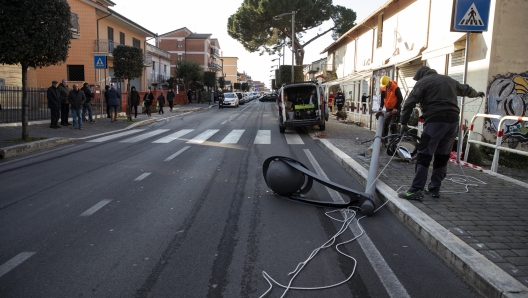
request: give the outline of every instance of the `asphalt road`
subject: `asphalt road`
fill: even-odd
[[[276,155],[294,158],[332,181],[357,189],[363,188],[320,148],[312,140],[307,130],[288,131],[284,135],[279,133],[274,103],[254,101],[238,108],[211,109],[160,122],[118,135],[90,139],[0,163],[0,297],[259,297],[271,287],[263,276],[263,270],[279,283],[287,285],[292,276],[288,275],[316,249],[329,240],[341,227],[341,223],[326,216],[327,210],[280,199],[268,189],[262,176],[262,164],[266,158]],[[324,287],[344,281],[354,272],[352,278],[340,286],[317,290],[288,290],[286,297],[479,297],[476,293],[438,259],[386,209],[382,208],[373,216],[359,221],[366,232],[355,241],[339,246],[340,250],[354,259],[338,253],[334,247],[323,249],[295,276],[292,287]],[[346,198],[316,183],[307,197],[319,200],[341,200]],[[353,238],[361,233],[356,221],[336,240],[336,244]],[[285,290],[275,284],[267,297],[280,297]],[[342,219],[342,214],[336,211],[332,216]]]

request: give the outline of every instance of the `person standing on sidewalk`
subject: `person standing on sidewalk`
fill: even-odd
[[[145,111],[149,118],[151,115],[150,106],[152,105],[154,98],[153,93],[152,95],[151,90],[152,89],[148,88],[143,98],[143,102],[145,106]]]
[[[407,125],[415,106],[419,103],[423,113],[422,116],[425,120],[424,127],[418,147],[417,159],[415,169],[415,176],[409,189],[398,193],[398,197],[403,199],[420,200],[424,198],[424,193],[436,198],[440,196],[441,183],[446,176],[448,162],[455,138],[458,132],[460,111],[457,100],[457,96],[478,97],[484,97],[485,93],[476,91],[467,84],[462,84],[448,76],[440,75],[434,70],[425,65],[418,69],[413,79],[417,82],[405,103],[401,115],[401,135],[405,134],[409,129]],[[425,188],[428,176],[428,169],[434,155],[432,175],[429,185]]]
[[[82,123],[83,125],[82,116],[82,111],[83,105],[86,100],[85,93],[79,89],[77,84],[73,84],[73,90],[69,91],[68,102],[70,103],[71,107],[73,122],[72,130],[77,128],[82,130]]]
[[[363,114],[366,114],[367,110],[367,99],[371,96],[364,93],[363,94],[361,100],[362,102]]]
[[[165,98],[163,92],[160,92],[159,96],[157,98],[158,110],[158,114],[164,114],[163,107],[165,103]]]
[[[169,105],[171,113],[173,110],[173,108],[175,95],[173,90],[172,87],[169,87],[167,94],[167,101]]]
[[[137,118],[137,108],[140,102],[140,96],[138,92],[135,87],[136,86],[132,86],[131,89],[131,91],[128,97],[128,104],[130,108],[130,109],[134,108],[134,118]]]
[[[61,114],[60,112],[61,120],[61,125],[65,126],[72,125],[68,122],[69,116],[69,109],[70,105],[68,101],[69,92],[71,91],[67,84],[67,80],[63,79],[58,88],[60,89],[61,99]]]
[[[337,107],[337,112],[342,111],[342,108],[345,102],[345,97],[343,93],[341,88],[339,88],[335,97],[335,103]]]
[[[192,102],[192,98],[193,90],[191,89],[190,89],[187,91],[188,101],[190,105]]]
[[[335,97],[333,92],[330,92],[330,95],[328,97],[328,107],[330,108],[330,112],[333,113],[333,111],[334,101]]]
[[[83,105],[82,115],[83,121],[88,121],[92,124],[96,122],[97,121],[93,120],[93,115],[91,101],[94,96],[89,87],[89,85],[86,81],[81,89],[84,93],[86,98],[86,100]],[[87,120],[86,115],[86,111],[88,111],[88,115],[89,117]]]
[[[106,93],[107,97],[107,105],[108,103],[111,118],[111,122],[113,122],[117,121],[117,110],[119,106],[119,101],[121,97],[120,93],[116,90],[114,86],[112,85]]]
[[[400,121],[400,117],[401,105],[403,101],[403,97],[399,88],[396,81],[392,80],[387,76],[382,76],[380,80],[381,101],[379,111],[381,112],[384,106],[389,115],[384,121],[382,133],[382,138],[387,136],[389,133],[393,134],[397,134],[397,125]],[[387,144],[387,139],[382,139],[384,144]]]
[[[224,95],[222,91],[222,90],[219,89],[218,94],[219,109],[223,109]]]
[[[61,127],[58,125],[58,121],[60,116],[61,102],[61,97],[60,90],[58,87],[58,82],[56,81],[52,81],[52,86],[47,89],[47,93],[48,107],[51,111],[51,121],[50,128],[56,129]]]

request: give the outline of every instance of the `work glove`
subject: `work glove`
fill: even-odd
[[[478,92],[476,97],[479,97],[484,98],[485,97],[485,93],[483,92]]]
[[[408,132],[409,130],[409,129],[408,125],[401,125],[401,129],[400,134],[402,136]]]

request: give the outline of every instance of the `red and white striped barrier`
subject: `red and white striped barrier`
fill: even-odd
[[[488,170],[488,169],[480,167],[464,161],[457,162],[456,159],[456,152],[451,152],[449,162],[460,165],[465,166],[478,170]]]

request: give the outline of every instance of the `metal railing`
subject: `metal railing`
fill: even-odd
[[[75,34],[80,34],[80,30],[79,21],[78,23],[79,18],[77,14],[72,12],[71,15],[71,21],[72,27],[69,29]]]
[[[216,47],[212,47],[211,45],[210,50],[210,54],[216,56],[220,56],[220,54],[217,48]]]
[[[150,83],[161,83],[166,82],[166,80],[170,77],[164,73],[152,72],[149,78]]]
[[[5,123],[22,122],[22,88],[7,86],[5,87],[0,87],[0,104],[1,108],[0,113],[0,123]],[[49,119],[51,115],[47,105],[47,89],[43,88],[27,88],[28,118],[29,121],[34,120]]]
[[[96,39],[98,40],[94,40],[94,52],[97,53],[113,53],[113,51],[119,44],[119,43],[106,39]]]
[[[219,64],[214,62],[209,62],[208,67],[211,68],[218,70],[221,70],[222,68],[223,67]]]
[[[152,65],[153,62],[152,55],[148,54],[144,54],[143,64],[146,66]]]
[[[494,155],[492,163],[491,171],[496,173],[498,169],[498,165],[500,152],[502,150],[522,155],[528,156],[528,151],[525,151],[512,148],[502,147],[503,137],[505,137],[505,139],[518,137],[512,134],[504,135],[504,131],[503,127],[506,120],[511,120],[524,121],[528,122],[528,117],[510,116],[504,116],[502,117],[498,115],[483,114],[477,113],[479,114],[474,115],[470,123],[467,142],[464,157],[464,162],[468,160],[470,144],[476,144],[488,147],[495,149]],[[495,144],[474,140],[470,139],[472,134],[475,120],[480,117],[485,118],[496,119],[500,119],[499,124],[497,130],[497,138]],[[519,137],[523,138],[524,136],[520,135]]]

